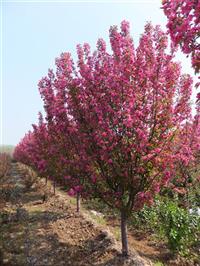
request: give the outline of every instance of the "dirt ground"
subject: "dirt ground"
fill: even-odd
[[[18,164],[13,163],[10,174],[0,182],[0,265],[10,266],[15,265],[21,266],[25,265],[44,266],[50,265],[81,266],[93,265],[100,266],[119,266],[132,265],[141,266],[156,265],[158,266],[163,264],[153,264],[157,261],[167,261],[167,265],[188,265],[184,264],[170,262],[167,257],[169,255],[165,249],[161,252],[162,247],[151,241],[141,233],[133,232],[129,232],[129,239],[131,254],[128,259],[122,258],[120,254],[120,238],[116,240],[116,233],[120,222],[114,219],[107,220],[106,224],[100,225],[92,217],[88,211],[83,209],[79,215],[76,211],[75,206],[70,197],[64,192],[59,189],[56,190],[56,196],[52,195],[50,183],[45,187],[44,180],[40,180],[30,189],[26,189],[23,177]],[[44,189],[46,189],[49,195],[47,201],[43,202]]]
[[[1,200],[0,209],[1,213],[0,224],[0,264],[9,266],[16,265],[20,266],[27,265],[66,265],[79,266],[96,265],[100,266],[107,265],[109,266],[114,265],[118,266],[125,265],[152,265],[149,261],[141,258],[135,252],[126,260],[120,256],[120,247],[110,232],[104,228],[97,225],[85,212],[77,214],[74,205],[70,202],[70,198],[65,194],[57,189],[55,196],[49,196],[47,201],[43,203],[43,199],[44,183],[41,181],[31,188],[27,190],[24,185],[23,176],[20,172],[18,165],[13,163],[10,175],[1,181],[0,190]]]

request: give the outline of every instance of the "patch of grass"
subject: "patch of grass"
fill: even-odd
[[[82,203],[83,206],[88,210],[94,210],[99,212],[103,212],[105,216],[106,215],[110,215],[115,216],[117,212],[116,211],[115,209],[112,209],[105,204],[105,203],[98,199],[90,199],[88,200],[84,200]]]
[[[165,266],[162,262],[158,261],[154,263],[153,266]]]
[[[76,198],[74,197],[70,197],[70,200],[69,200],[72,205],[76,205]]]
[[[32,216],[36,216],[44,212],[41,210],[32,210],[31,213]]]
[[[44,207],[42,206],[26,206],[26,210],[32,214],[35,213],[40,213],[44,211]]]
[[[113,228],[112,233],[113,231],[113,234],[118,242],[119,241],[121,240],[121,236],[120,229],[116,227],[117,228]]]
[[[95,215],[91,213],[90,214],[90,215],[92,218],[93,219],[99,224],[105,226],[106,224],[106,220],[101,216]]]
[[[28,227],[29,227],[30,230],[34,230],[40,227],[41,226],[41,222],[35,221],[36,222],[29,223]]]

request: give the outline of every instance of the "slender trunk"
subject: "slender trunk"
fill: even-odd
[[[77,192],[77,196],[76,200],[77,204],[77,211],[79,214],[80,208],[80,194],[81,193]]]
[[[53,184],[53,194],[55,195],[56,182],[55,178],[54,177]]]
[[[126,214],[122,209],[121,214],[121,233],[122,249],[122,256],[128,256],[128,246],[127,231],[127,216]]]
[[[45,180],[45,185],[47,185],[47,180],[48,180],[46,175]]]

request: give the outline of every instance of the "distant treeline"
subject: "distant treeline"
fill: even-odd
[[[7,153],[11,155],[12,155],[15,147],[12,145],[0,145],[0,153]]]

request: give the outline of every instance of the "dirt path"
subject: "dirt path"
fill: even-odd
[[[101,266],[105,265],[109,266],[136,265],[152,265],[149,261],[143,259],[134,251],[129,259],[124,260],[120,255],[120,248],[119,244],[109,232],[95,224],[86,213],[77,214],[74,206],[70,203],[70,199],[60,191],[57,190],[56,196],[51,196],[44,204],[42,200],[44,185],[41,180],[38,185],[26,191],[24,184],[22,175],[20,172],[17,164],[13,164],[10,175],[0,182],[0,209],[1,213],[0,218],[0,265],[5,265],[9,266],[16,265],[20,266],[27,265],[40,265],[45,266],[50,265],[83,266],[92,265]]]

